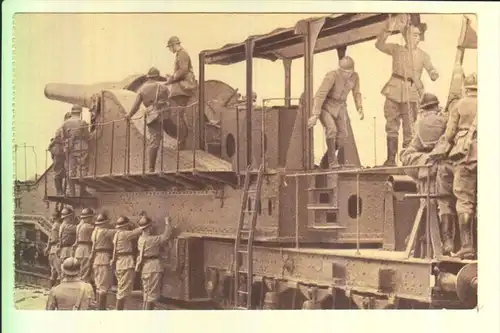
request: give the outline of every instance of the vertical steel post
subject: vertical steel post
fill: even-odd
[[[290,59],[284,59],[283,61],[285,78],[284,76],[285,89],[284,94],[285,92],[285,107],[288,108],[291,106],[291,68],[292,60]]]
[[[97,121],[95,124],[95,142],[94,161],[94,178],[96,177],[97,171],[97,165],[98,147],[98,133],[100,124]]]
[[[246,163],[248,165],[252,165],[252,124],[253,102],[253,97],[252,99],[253,91],[253,53],[254,43],[253,39],[250,38],[246,40],[245,48],[246,60],[246,120],[246,139],[247,159]]]
[[[294,248],[299,249],[299,199],[299,182],[300,176],[296,176],[295,179],[295,243],[296,243]]]
[[[115,120],[112,121],[111,138],[111,144],[110,151],[111,149],[110,156],[111,154],[110,163],[110,170],[109,174],[111,175],[113,172],[113,168],[114,150],[114,146]]]
[[[431,165],[429,165],[427,171],[427,186],[426,207],[426,221],[427,219],[426,228],[426,257],[429,258],[431,257],[430,230],[430,204],[431,200],[430,195],[431,195],[430,190],[430,179]]]
[[[201,150],[205,145],[205,124],[204,120],[205,114],[205,55],[202,51],[199,55],[199,71],[198,102],[199,106],[198,113],[198,129],[200,134],[199,141],[199,146]]]
[[[146,170],[146,150],[147,132],[147,126],[146,117],[146,113],[144,113],[144,117],[143,132],[143,154],[142,173],[144,174]]]

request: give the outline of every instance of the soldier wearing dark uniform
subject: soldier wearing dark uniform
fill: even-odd
[[[66,171],[65,167],[66,159],[65,148],[64,135],[62,127],[57,130],[55,135],[53,139],[52,138],[48,148],[49,152],[50,151],[53,162],[54,181],[56,190],[56,195],[61,196],[64,194],[63,185],[63,180],[65,177]],[[70,117],[70,113],[66,113],[64,120],[65,121]]]
[[[387,25],[378,37],[375,46],[378,50],[392,57],[392,73],[390,78],[383,88],[381,92],[386,98],[384,106],[384,116],[386,120],[387,150],[387,159],[384,163],[385,166],[396,166],[395,158],[398,148],[398,141],[400,124],[402,121],[403,133],[403,148],[407,147],[410,143],[412,139],[412,128],[417,116],[417,103],[423,95],[424,89],[421,78],[424,69],[427,71],[432,81],[438,80],[439,75],[431,62],[430,56],[418,47],[421,36],[425,29],[423,25],[416,26],[410,25],[403,29],[402,32],[406,45],[404,46],[397,44],[385,42],[391,33],[390,21],[388,20]]]
[[[148,216],[144,216],[139,220],[139,225],[143,230],[142,234],[139,238],[138,242],[139,256],[137,260],[136,269],[137,272],[141,271],[141,277],[143,289],[143,309],[148,310],[153,310],[156,302],[161,295],[162,275],[164,269],[160,261],[160,247],[167,242],[171,236],[172,230],[170,223],[170,218],[165,218],[165,226],[163,234],[159,235],[152,235],[152,221]]]
[[[60,216],[58,212],[54,212],[51,220],[52,224],[50,233],[47,245],[45,252],[48,257],[51,273],[50,281],[51,287],[57,284],[58,280],[60,279],[61,269],[61,263],[58,252],[59,250],[59,232],[61,224]]]
[[[90,257],[92,245],[91,237],[94,229],[93,222],[94,212],[91,208],[86,208],[82,210],[80,217],[80,222],[76,228],[76,240],[73,246],[74,248],[74,258],[78,259],[80,263],[80,280],[91,283],[91,268]]]
[[[347,107],[346,102],[347,95],[352,91],[356,108],[362,120],[364,117],[358,72],[354,72],[354,60],[347,56],[340,60],[338,69],[327,73],[314,98],[314,104],[311,117],[308,122],[309,128],[315,127],[318,117],[325,128],[325,134],[327,146],[327,155],[330,167],[331,168],[345,163],[344,156],[344,141],[347,135],[346,130]],[[338,148],[338,157],[335,153]]]
[[[135,264],[134,249],[132,241],[140,235],[142,231],[142,228],[137,228],[133,230],[127,230],[131,223],[129,219],[125,216],[121,216],[117,221],[116,227],[117,231],[113,240],[114,247],[112,263],[115,263],[115,273],[117,280],[116,309],[122,311],[125,307],[126,298],[129,296],[133,289],[135,274]]]
[[[429,93],[425,93],[421,103],[421,112],[415,124],[415,134],[409,146],[402,151],[400,158],[404,166],[419,165],[424,165],[431,162],[431,156],[434,150],[438,149],[444,142],[442,138],[446,128],[447,118],[441,114],[438,99],[435,95]],[[453,242],[451,238],[451,232],[456,220],[456,215],[453,208],[454,199],[451,190],[451,183],[447,177],[451,169],[451,165],[445,162],[441,162],[431,169],[430,184],[427,181],[428,168],[414,169],[407,169],[405,172],[418,182],[420,193],[427,193],[430,187],[432,193],[436,192],[448,196],[437,199],[440,220],[443,245],[443,254],[448,255],[453,249]]]
[[[63,132],[63,136],[66,142],[66,147],[68,158],[69,177],[86,176],[88,172],[88,141],[90,136],[87,122],[81,119],[81,114],[82,108],[76,105],[72,107],[71,113],[71,117],[65,121],[62,127]],[[75,186],[74,182],[68,179],[68,182],[71,196],[75,196]],[[80,196],[88,195],[85,186],[81,185],[80,188]]]
[[[168,41],[167,46],[170,51],[175,54],[174,72],[172,76],[168,77],[167,84],[171,84],[170,96],[171,108],[178,108],[180,123],[177,126],[177,133],[179,140],[179,149],[184,149],[188,133],[187,126],[185,119],[185,108],[193,95],[197,87],[197,82],[194,74],[190,56],[182,46],[179,38],[175,36],[171,36]]]
[[[90,309],[92,300],[94,295],[91,285],[87,282],[81,281],[78,277],[80,269],[80,264],[78,260],[74,258],[67,258],[61,266],[63,278],[60,284],[52,288],[49,293],[46,305],[46,310],[86,310]]]
[[[62,263],[66,258],[73,256],[73,246],[75,242],[76,238],[76,222],[74,212],[71,208],[64,208],[61,212],[61,217],[63,221],[60,227],[59,233],[59,237],[60,259]]]
[[[126,118],[130,120],[140,108],[142,102],[146,108],[146,121],[149,133],[148,149],[149,163],[149,171],[154,173],[158,151],[161,142],[163,127],[162,118],[164,122],[169,118],[168,109],[168,103],[169,91],[166,85],[159,82],[160,77],[159,70],[153,67],[149,71],[147,75],[148,79],[144,85],[139,90],[135,101],[129,113]],[[147,136],[145,132],[143,136]]]
[[[475,73],[465,78],[464,82],[465,96],[461,99],[451,108],[446,130],[445,135],[446,140],[452,147],[449,153],[449,159],[453,161],[454,167],[454,176],[453,191],[457,200],[456,209],[458,216],[461,244],[461,249],[454,255],[461,258],[474,258],[475,254],[472,238],[472,231],[477,201],[477,131],[476,127],[477,117],[477,76]]]

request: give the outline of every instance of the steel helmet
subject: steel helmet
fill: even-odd
[[[120,216],[117,221],[116,228],[118,228],[122,227],[127,226],[129,222],[129,218],[125,216]]]
[[[64,116],[64,120],[66,120],[70,118],[71,116],[71,112],[67,112]]]
[[[61,211],[61,218],[63,218],[63,219],[72,215],[73,215],[74,211],[70,208],[67,207],[65,208]]]
[[[159,70],[155,67],[151,67],[148,72],[147,75],[148,78],[151,78],[158,77],[160,74]]]
[[[108,221],[109,223],[109,218],[106,213],[103,213],[99,214],[95,222],[95,225],[102,225],[107,223]]]
[[[347,56],[346,56],[339,60],[339,67],[344,70],[349,71],[355,70],[354,69],[354,61],[351,57]]]
[[[174,45],[179,44],[181,43],[180,39],[176,36],[171,36],[173,37],[170,37],[167,43],[167,47],[170,47]]]
[[[76,276],[80,274],[80,267],[81,265],[79,261],[73,257],[69,257],[64,260],[61,266],[62,271],[64,275],[69,276]]]
[[[476,89],[477,91],[477,75],[476,73],[472,73],[464,79],[464,88],[467,89]]]
[[[140,226],[143,230],[144,229],[148,227],[151,226],[152,222],[152,221],[149,217],[145,216],[143,216],[139,221],[139,228]]]
[[[94,215],[94,211],[90,208],[84,208],[81,213],[80,216],[80,218],[84,218],[93,217]]]
[[[430,107],[439,105],[439,101],[437,97],[433,94],[429,93],[424,93],[424,94],[421,101],[420,106],[423,109],[429,109]]]
[[[80,114],[82,111],[82,107],[81,107],[78,105],[73,105],[71,111],[71,113],[76,114]]]

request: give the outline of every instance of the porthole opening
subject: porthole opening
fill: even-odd
[[[348,199],[348,213],[349,217],[354,219],[361,215],[362,211],[362,199],[356,195],[351,195]],[[358,209],[358,204],[359,206],[359,212]]]
[[[271,199],[268,199],[268,215],[271,216],[272,214],[273,208],[273,204]]]
[[[226,137],[226,152],[227,156],[231,158],[232,157],[234,156],[236,146],[234,137],[232,134],[228,134]]]

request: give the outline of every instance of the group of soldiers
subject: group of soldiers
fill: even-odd
[[[46,306],[47,310],[84,310],[93,308],[95,303],[98,310],[105,310],[107,306],[107,297],[113,283],[113,278],[116,277],[117,285],[115,309],[124,310],[126,301],[133,290],[136,274],[140,274],[143,292],[143,310],[154,310],[155,303],[161,296],[163,269],[160,259],[160,248],[168,242],[172,234],[170,219],[166,217],[164,230],[159,236],[153,233],[153,221],[145,212],[141,212],[139,221],[135,223],[125,216],[120,216],[114,224],[105,212],[97,214],[90,208],[84,208],[79,217],[79,223],[75,212],[67,206],[59,213],[54,213],[51,232],[46,250],[51,268],[51,287]]]
[[[396,159],[400,126],[402,122],[403,134],[402,150],[399,157],[404,166],[432,164],[430,185],[426,180],[427,168],[406,172],[418,182],[420,191],[425,192],[430,188],[438,194],[438,204],[444,254],[467,258],[475,257],[472,238],[473,222],[475,218],[477,183],[477,131],[476,126],[477,104],[477,75],[474,73],[463,79],[464,96],[455,98],[441,113],[438,97],[425,91],[421,78],[424,68],[433,82],[439,78],[439,74],[432,64],[429,55],[418,47],[419,42],[427,27],[425,24],[409,22],[401,31],[406,45],[385,42],[393,30],[389,19],[378,37],[375,46],[378,50],[392,57],[392,75],[381,91],[386,99],[384,106],[385,126],[387,141],[387,159],[382,165],[386,167],[396,166]],[[345,164],[344,153],[344,143],[346,136],[346,120],[347,114],[346,99],[351,90],[360,119],[364,118],[358,73],[354,69],[354,60],[348,56],[339,59],[339,68],[327,73],[314,98],[314,104],[308,124],[309,128],[313,127],[319,118],[324,128],[327,146],[327,158],[331,169]],[[457,218],[460,232],[461,248],[455,251],[452,235]]]
[[[147,72],[147,80],[138,91],[136,99],[126,118],[129,122],[143,103],[146,108],[145,118],[150,136],[148,143],[148,172],[154,172],[164,124],[169,118],[171,109],[178,109],[180,122],[177,126],[177,134],[179,138],[179,149],[184,149],[188,132],[185,117],[185,109],[197,86],[197,82],[194,74],[190,56],[182,46],[179,38],[174,36],[169,38],[167,46],[170,51],[175,54],[174,75],[166,75],[166,83],[157,68],[153,67]],[[49,149],[52,158],[56,192],[58,196],[64,195],[63,180],[66,179],[69,189],[69,196],[75,196],[75,185],[71,178],[78,176],[86,177],[88,170],[88,147],[90,135],[88,123],[81,118],[82,107],[75,105],[70,112],[65,115],[63,124],[49,144]],[[80,196],[88,195],[85,186],[80,185]],[[68,177],[65,176],[69,170]]]

